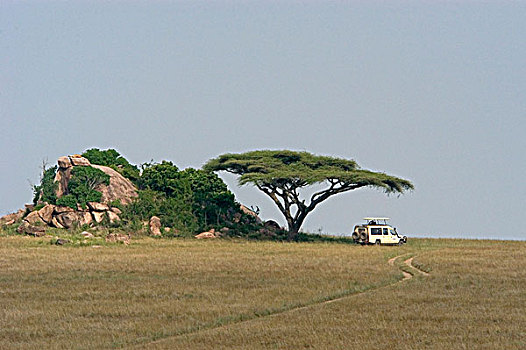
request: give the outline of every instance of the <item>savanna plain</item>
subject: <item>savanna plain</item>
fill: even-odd
[[[0,235],[0,349],[7,349],[376,349],[526,349],[526,242],[470,240],[410,239],[408,244],[400,247],[363,246],[339,242],[297,243],[259,242],[242,240],[134,239],[130,245],[112,244],[97,246],[57,246],[48,238],[33,238],[15,235]]]

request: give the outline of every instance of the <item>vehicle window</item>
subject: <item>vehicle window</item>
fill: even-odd
[[[391,235],[397,235],[396,231],[395,231],[391,229],[390,232]]]
[[[382,233],[382,229],[380,228],[371,228],[371,235],[381,235]]]
[[[389,233],[387,228],[383,228],[383,233],[384,235],[388,235]]]

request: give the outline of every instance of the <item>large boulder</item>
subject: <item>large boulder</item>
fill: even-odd
[[[45,234],[46,227],[41,225],[33,225],[26,221],[23,221],[21,225],[17,228],[17,232],[21,234],[25,234],[34,236],[39,237],[44,236]]]
[[[87,204],[90,210],[95,211],[107,211],[110,209],[108,205],[104,203],[92,202],[88,202]]]
[[[282,230],[281,226],[275,221],[273,220],[269,220],[265,222],[264,225],[265,228],[270,229],[275,231],[280,230]]]
[[[91,224],[93,220],[91,215],[90,212],[86,211],[80,211],[76,212],[78,219],[79,225],[89,225]]]
[[[48,204],[39,210],[38,209],[38,214],[42,220],[48,224],[50,224],[52,220],[53,216],[53,213],[55,209],[55,205],[50,204]]]
[[[58,162],[57,160],[59,168],[67,169],[68,168],[72,166],[71,160],[70,160],[68,156],[61,156],[63,157],[59,157]]]
[[[67,188],[69,180],[71,177],[72,166],[65,168],[59,167],[55,177],[54,182],[57,183],[56,194],[57,198],[59,198],[67,194]]]
[[[42,225],[47,224],[40,216],[38,213],[38,211],[34,211],[30,213],[24,218],[24,221],[32,225]]]
[[[54,208],[54,212],[55,214],[59,214],[68,212],[72,212],[76,210],[66,206],[55,206]]]
[[[108,203],[119,200],[123,204],[129,204],[134,198],[138,197],[137,190],[133,183],[115,170],[109,167],[98,165],[92,165],[92,167],[96,168],[103,171],[105,173],[110,176],[110,184],[106,185],[102,184],[97,187],[96,190],[102,192],[102,197],[101,202]]]
[[[88,159],[83,157],[80,155],[71,155],[73,156],[69,156],[70,161],[73,166],[90,166],[91,164]]]
[[[69,229],[69,228],[73,228],[74,226],[79,224],[79,217],[76,212],[66,212],[56,215],[55,217],[58,223],[63,227]]]
[[[21,225],[17,228],[17,232],[21,234],[26,234],[40,237],[44,235],[46,229],[47,223],[43,221],[37,211],[33,211],[26,216],[23,220]]]

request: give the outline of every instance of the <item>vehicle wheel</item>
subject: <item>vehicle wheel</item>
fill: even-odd
[[[354,233],[353,231],[352,237],[354,240],[358,240],[359,238],[359,234],[355,231]]]
[[[360,234],[360,239],[365,240],[366,240],[367,236],[368,235],[364,232]]]
[[[404,242],[402,240],[397,243],[399,244],[397,245],[402,246]]]
[[[375,245],[379,245],[377,246],[381,245],[381,241],[380,240],[376,240]]]

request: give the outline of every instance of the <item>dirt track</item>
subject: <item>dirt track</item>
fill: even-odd
[[[351,294],[321,302],[293,308],[279,312],[264,316],[256,316],[253,318],[241,321],[226,324],[216,327],[205,328],[191,332],[171,336],[146,343],[136,345],[130,348],[148,348],[152,345],[159,344],[170,339],[197,333],[208,330],[226,327],[236,324],[248,322],[258,319],[276,317],[284,314],[298,311],[320,306],[321,305],[332,303],[359,295],[370,293],[381,289],[390,287],[406,281],[413,278],[415,274],[406,271],[402,268],[409,268],[410,271],[415,271],[423,276],[429,276],[429,273],[421,270],[413,265],[413,260],[416,256],[412,256],[403,261],[403,265],[398,267],[403,275],[403,278],[393,283],[379,287],[352,294]],[[388,260],[388,265],[393,266],[394,267],[397,260],[410,254],[401,254],[403,255],[396,256]]]

